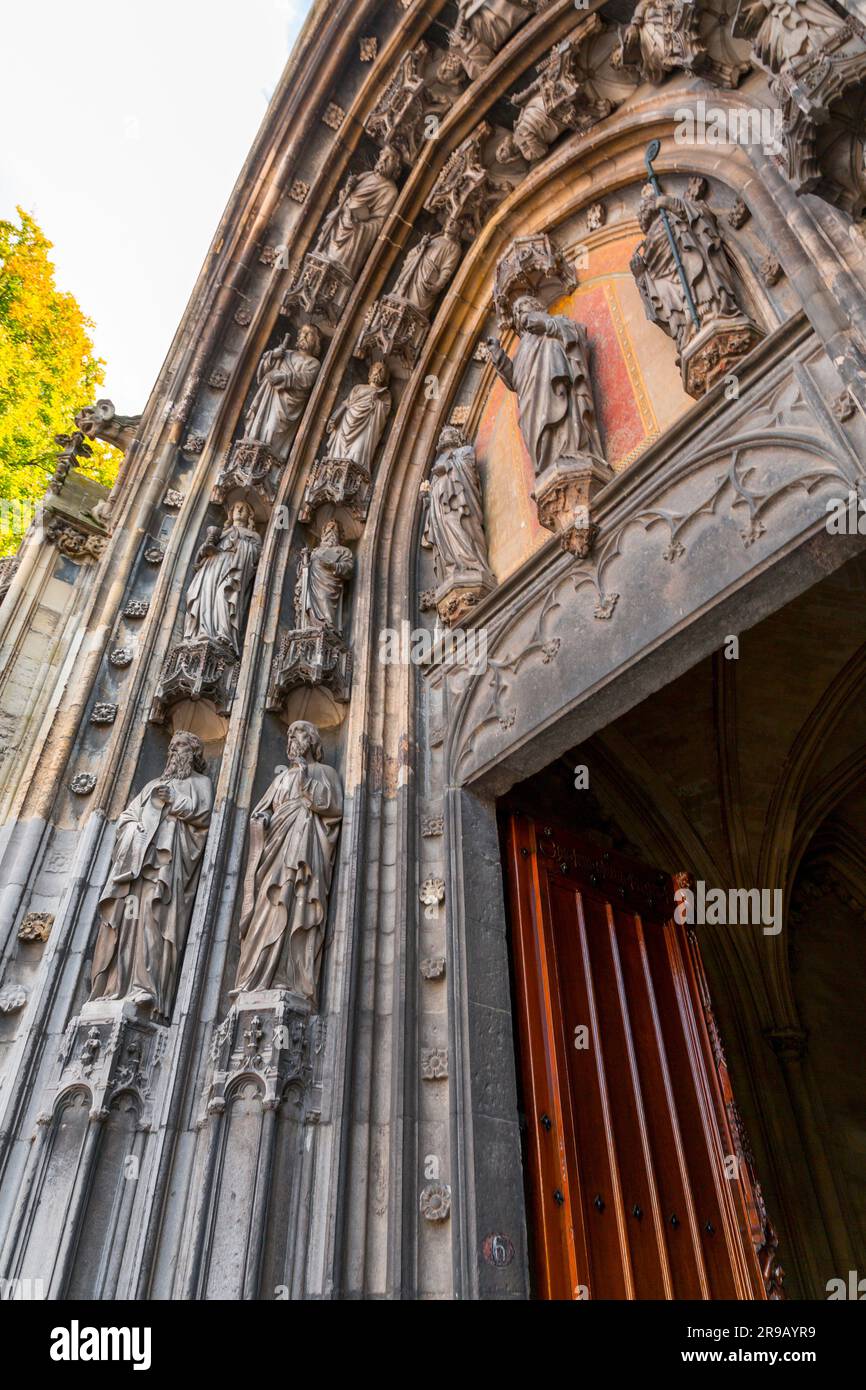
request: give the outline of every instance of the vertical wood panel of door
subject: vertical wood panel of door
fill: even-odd
[[[528,1192],[537,1296],[545,1299],[762,1298],[780,1296],[775,1244],[733,1098],[696,941],[674,918],[674,880],[569,832],[512,811],[504,828],[521,1072],[527,1131]]]

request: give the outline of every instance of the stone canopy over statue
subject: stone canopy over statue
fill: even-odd
[[[187,593],[183,640],[187,644],[205,640],[238,658],[241,652],[243,631],[255,574],[261,552],[261,538],[256,530],[253,510],[249,503],[241,499],[231,503],[226,524],[222,530],[212,526],[196,557],[195,572]]]
[[[421,488],[426,511],[421,544],[433,552],[434,570],[437,582],[436,603],[441,618],[451,626],[460,624],[469,612],[496,584],[489,567],[483,519],[483,503],[474,450],[455,426],[446,426],[441,432],[430,477]]]
[[[245,437],[265,444],[278,460],[286,461],[295,429],[320,371],[321,337],[314,325],[302,325],[298,332],[296,349],[290,348],[288,334],[276,349],[265,352],[257,370],[257,389],[245,421]]]
[[[779,74],[793,61],[819,48],[843,27],[845,21],[820,0],[744,0],[738,11],[735,33],[752,39],[754,56],[763,67],[773,74]]]
[[[204,760],[201,740],[189,732],[179,732],[172,738],[163,775],[147,783],[118,819],[109,875],[98,904],[99,930],[92,967],[90,999],[120,1000],[126,998],[164,1020],[169,1015],[188,928],[213,804],[213,791]]]
[[[288,730],[287,747],[288,766],[279,768],[271,785],[252,813],[240,930],[241,946],[234,991],[285,989],[315,1007],[333,869],[343,810],[342,786],[336,770],[323,762],[323,747],[316,727],[305,721],[295,721]]]
[[[740,305],[734,269],[715,216],[705,202],[682,196],[655,195],[650,191],[642,196],[637,218],[646,237],[633,254],[630,267],[640,290],[648,317],[675,341],[686,391],[698,397],[741,356],[752,348],[760,335]]]

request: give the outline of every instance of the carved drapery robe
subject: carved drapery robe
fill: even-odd
[[[397,197],[398,189],[394,182],[374,169],[358,176],[351,176],[342,203],[331,212],[325,222],[316,248],[318,253],[341,265],[348,275],[354,277],[368,257],[386,217]]]
[[[261,539],[256,531],[230,524],[208,544],[214,547],[210,554],[202,554],[187,594],[184,640],[189,641],[205,638],[240,655],[243,629],[256,569],[261,552]]]
[[[488,567],[486,539],[484,534],[482,496],[473,446],[466,445],[448,449],[438,455],[431,471],[428,507],[421,544],[433,551],[434,569],[438,583],[442,585],[457,576],[476,575],[491,587],[496,583]]]
[[[287,457],[296,424],[302,413],[313,387],[321,365],[318,359],[303,351],[278,349],[264,354],[257,373],[258,388],[246,418],[245,431],[247,437],[266,444],[273,454],[282,460]]]
[[[369,471],[391,408],[391,396],[387,387],[366,383],[354,386],[346,400],[335,414],[338,418],[334,429],[330,436],[327,453],[333,458],[349,459],[359,464]]]
[[[241,950],[235,988],[239,990],[285,988],[315,1002],[333,866],[343,810],[341,784],[337,772],[325,763],[313,763],[281,769],[252,815],[241,933]]]
[[[499,50],[515,30],[530,17],[532,12],[529,7],[507,0],[459,0],[456,30],[458,40],[455,46],[468,76],[473,81],[483,73]]]
[[[731,265],[715,217],[706,205],[684,198],[665,198],[665,207],[701,325],[712,318],[734,318],[740,314]],[[661,215],[651,223],[644,242],[634,255],[631,266],[651,321],[658,323],[676,342],[681,353],[696,331]]]
[[[352,553],[347,546],[320,544],[311,551],[306,551],[300,571],[296,600],[296,623],[299,628],[328,627],[340,633],[342,621],[342,595],[345,583],[352,571],[354,563]]]
[[[531,321],[542,326],[543,332],[534,333],[527,327],[523,332],[506,380],[518,394],[521,431],[537,476],[559,459],[574,459],[589,454],[602,458],[588,365],[588,342],[585,328],[565,317],[534,313]]]
[[[793,60],[819,47],[843,25],[844,21],[819,0],[744,0],[739,19],[739,32],[751,35],[753,39],[753,50],[757,61],[774,74],[778,74]]]
[[[124,998],[142,990],[154,996],[154,1013],[167,1017],[171,1006],[180,958],[185,942],[214,798],[210,778],[195,773],[186,778],[168,780],[165,775],[148,783],[118,819],[109,877],[98,906],[100,925],[92,968],[92,998]],[[172,804],[163,804],[153,793],[165,781],[172,789]]]
[[[444,232],[434,236],[427,234],[408,255],[394,289],[394,294],[406,300],[427,317],[439,293],[449,282],[461,259],[461,245],[459,239]]]

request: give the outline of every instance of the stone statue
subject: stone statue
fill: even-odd
[[[342,789],[337,771],[323,762],[323,747],[316,727],[305,721],[295,721],[288,730],[287,749],[288,767],[280,767],[267,792],[252,812],[240,936],[242,945],[234,990],[287,989],[315,1004],[332,874],[342,815]]]
[[[524,90],[511,96],[510,103],[519,109],[512,135],[505,138],[497,148],[497,160],[505,165],[520,156],[531,163],[545,156],[552,142],[566,130],[586,131],[614,109],[610,100],[593,100],[576,69],[576,60],[580,44],[566,39],[554,48],[538,77]]]
[[[676,343],[680,354],[698,330],[691,313],[660,211],[665,209],[701,326],[711,319],[737,318],[740,314],[731,263],[715,217],[706,203],[684,196],[680,198],[650,194],[642,197],[637,217],[646,238],[633,254],[630,267],[639,287],[649,319],[660,326]]]
[[[465,582],[472,576],[479,578],[483,586],[492,588],[496,582],[488,567],[481,490],[473,446],[467,443],[459,428],[448,425],[441,432],[429,481],[423,485],[422,492],[428,504],[421,544],[433,551],[434,570],[438,584],[443,587],[459,577]]]
[[[482,74],[513,32],[531,17],[534,7],[527,3],[515,3],[511,0],[458,0],[457,22],[449,37],[449,58],[461,65],[469,79],[473,81]]]
[[[442,231],[436,234],[426,233],[412,250],[408,253],[392,293],[405,300],[427,318],[440,292],[448,284],[461,259],[461,244],[458,219],[448,217]]]
[[[691,72],[700,72],[707,62],[706,50],[699,36],[699,18],[694,0],[638,0],[631,21],[622,33],[620,48],[613,55],[613,66],[636,68],[643,79],[658,86],[672,70],[681,69]]]
[[[352,553],[342,542],[341,528],[336,520],[330,520],[324,525],[319,543],[314,549],[304,548],[301,553],[295,592],[295,620],[297,629],[328,628],[340,635],[342,627],[342,596],[346,582],[351,575],[354,563]]]
[[[349,177],[340,194],[337,205],[324,220],[316,246],[316,253],[337,264],[352,278],[356,275],[367,258],[399,192],[395,180],[400,168],[400,156],[387,145],[380,153],[373,170]]]
[[[200,739],[189,732],[178,732],[172,738],[163,774],[146,785],[118,819],[109,875],[98,905],[100,925],[93,962],[90,1000],[132,998],[140,1007],[152,1007],[155,1014],[167,1019],[171,1005],[181,956],[187,932],[212,808],[213,788],[207,773]]]
[[[194,576],[187,593],[183,641],[189,643],[204,638],[240,657],[243,629],[262,543],[256,530],[254,512],[249,503],[240,498],[229,506],[225,528],[210,527],[196,557]]]
[[[512,361],[496,339],[487,339],[491,364],[510,391],[517,392],[520,414],[520,428],[537,477],[557,461],[592,458],[603,461],[588,363],[589,350],[586,329],[567,317],[548,314],[538,299],[527,294],[515,299],[511,315],[521,342]]]
[[[778,75],[793,61],[818,48],[843,27],[845,21],[820,0],[744,0],[738,14],[735,32],[739,35],[752,38],[755,58],[766,70]]]
[[[373,362],[369,369],[367,383],[354,386],[347,397],[337,408],[329,420],[326,428],[329,436],[327,455],[334,459],[351,460],[369,472],[391,408],[392,400],[388,385],[389,374],[384,362]]]
[[[275,456],[284,461],[287,457],[295,427],[303,411],[320,369],[321,339],[318,329],[311,325],[304,325],[299,329],[296,349],[290,349],[288,334],[278,348],[264,353],[257,371],[257,390],[246,418],[245,435],[249,439],[264,443]]]

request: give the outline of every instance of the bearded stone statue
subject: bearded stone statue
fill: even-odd
[[[240,657],[243,631],[256,569],[261,552],[262,541],[255,528],[253,509],[241,498],[230,506],[226,525],[221,532],[217,527],[209,528],[206,539],[196,556],[195,573],[187,593],[184,642],[206,639]]]
[[[313,325],[303,325],[298,332],[297,347],[291,350],[287,334],[279,347],[263,354],[257,372],[257,390],[245,420],[245,434],[248,439],[264,443],[278,459],[285,461],[298,422],[320,370],[321,336]]]
[[[188,732],[178,732],[172,738],[164,773],[148,783],[123,812],[117,824],[110,871],[98,905],[99,929],[92,967],[90,1000],[131,998],[140,1008],[151,1008],[156,1016],[168,1018],[193,904],[212,809],[213,789],[205,767],[201,739]]]
[[[340,634],[342,626],[342,595],[347,580],[352,572],[354,563],[352,553],[342,542],[340,526],[335,519],[324,524],[319,544],[311,550],[305,547],[302,551],[295,594],[295,618],[298,629],[325,628]]]
[[[341,266],[350,277],[355,277],[370,253],[388,214],[398,195],[395,179],[400,170],[400,158],[394,150],[386,146],[381,152],[373,169],[358,175],[351,175],[340,193],[338,203],[324,221],[316,246],[316,253]]]
[[[240,933],[241,949],[234,991],[286,989],[315,1005],[332,875],[343,810],[342,786],[336,770],[323,762],[323,747],[316,727],[305,721],[295,721],[288,730],[287,747],[288,766],[279,768],[271,785],[252,813]]]

